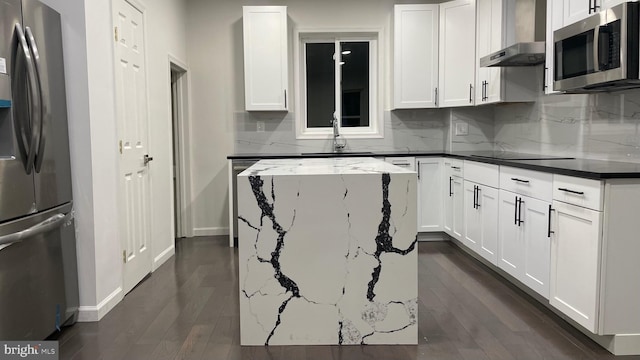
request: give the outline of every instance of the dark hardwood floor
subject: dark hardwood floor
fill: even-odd
[[[177,240],[175,257],[168,261],[124,298],[113,310],[98,323],[77,323],[57,335],[60,345],[60,359],[88,360],[143,359],[343,359],[347,360],[370,359],[609,359],[615,357],[491,271],[448,242],[419,244],[419,346],[300,346],[240,347],[239,342],[239,329],[237,249],[229,249],[226,236]]]

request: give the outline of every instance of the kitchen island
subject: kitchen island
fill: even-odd
[[[327,159],[285,159],[261,160],[238,176],[239,260],[241,345],[376,344],[417,344],[417,288],[416,173],[372,158],[331,158]]]

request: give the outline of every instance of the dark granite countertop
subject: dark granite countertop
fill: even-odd
[[[566,158],[529,154],[482,151],[473,152],[469,151],[461,152],[427,151],[375,151],[373,152],[316,153],[264,154],[234,154],[226,157],[231,160],[249,160],[291,158],[311,158],[350,157],[380,157],[403,156],[428,157],[449,157],[499,165],[508,166],[570,176],[594,179],[640,178],[640,163],[634,163],[574,158]]]

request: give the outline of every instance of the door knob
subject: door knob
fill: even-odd
[[[145,154],[144,157],[143,161],[145,166],[148,165],[149,162],[153,160],[153,157],[151,157],[147,154]]]

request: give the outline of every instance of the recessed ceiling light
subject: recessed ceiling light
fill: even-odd
[[[340,65],[344,65],[345,63],[346,62],[342,61],[338,64]]]
[[[345,55],[351,54],[351,50],[345,50],[341,52],[344,56]]]

